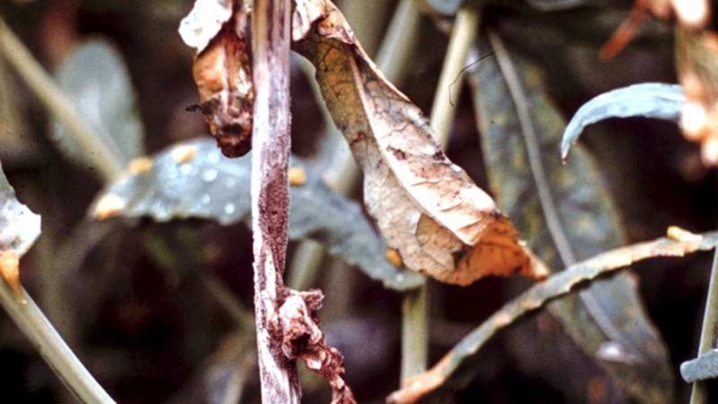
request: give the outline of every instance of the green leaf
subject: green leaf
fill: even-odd
[[[561,154],[563,159],[567,158],[571,148],[575,144],[585,127],[602,120],[612,118],[643,117],[676,121],[679,119],[682,108],[685,102],[685,98],[680,85],[656,83],[643,83],[629,86],[607,92],[595,97],[580,107],[565,129],[561,146]]]
[[[112,213],[127,217],[149,216],[159,221],[193,217],[217,220],[222,224],[231,224],[239,221],[250,222],[250,158],[232,159],[224,158],[211,139],[198,139],[179,144],[155,156],[152,168],[145,172],[137,175],[128,174],[121,180],[107,188],[100,196],[94,207],[95,216],[102,216],[109,200]],[[331,190],[322,182],[319,172],[307,163],[295,158],[291,166],[304,168],[308,179],[305,185],[291,187],[290,192],[291,197],[289,235],[293,239],[311,238],[327,244],[330,253],[358,266],[371,278],[382,282],[386,287],[399,290],[413,289],[423,283],[424,277],[411,272],[399,270],[385,259],[386,246],[363,214],[360,206]]]
[[[8,181],[0,164],[0,253],[13,252],[16,256],[21,257],[29,250],[41,233],[41,220],[40,216],[32,212],[29,208],[18,201],[14,190]]]
[[[57,70],[56,77],[59,86],[75,105],[82,119],[108,148],[119,165],[124,166],[133,159],[144,154],[143,145],[143,129],[136,106],[134,92],[127,69],[119,53],[106,40],[94,39],[86,42],[77,48]],[[56,122],[53,126],[53,136],[61,150],[73,159],[93,165],[64,126]]]
[[[564,270],[533,286],[506,304],[465,337],[440,360],[433,368],[415,378],[403,388],[389,396],[389,402],[414,402],[438,388],[450,378],[461,372],[470,372],[481,348],[498,332],[508,327],[524,316],[543,307],[552,300],[562,298],[558,303],[570,298],[565,296],[589,281],[594,281],[600,276],[625,268],[633,263],[656,257],[681,257],[695,252],[715,249],[718,245],[718,232],[709,232],[691,240],[677,240],[666,238],[645,242],[608,251],[576,264],[572,265]],[[666,395],[663,399],[668,400],[672,396]],[[691,369],[691,375],[697,372]]]
[[[472,74],[476,89],[474,96],[481,127],[483,149],[489,177],[501,209],[506,212],[534,251],[552,268],[564,268],[579,260],[623,244],[620,227],[611,203],[592,160],[582,149],[576,150],[576,155],[564,168],[557,152],[565,123],[558,111],[546,100],[541,85],[541,76],[537,69],[508,52],[494,33],[488,36],[497,57],[484,60]],[[550,312],[560,320],[565,330],[587,355],[608,372],[615,382],[639,400],[661,402],[671,396],[672,378],[665,346],[647,317],[633,285],[626,273],[598,281],[578,295],[564,299],[549,306]],[[597,354],[604,344],[612,344],[638,359],[635,365],[600,359]]]

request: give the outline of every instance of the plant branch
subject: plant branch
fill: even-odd
[[[702,330],[699,345],[698,357],[713,348],[716,330],[718,323],[718,249],[714,254],[708,291],[705,310],[703,319]],[[693,383],[691,398],[691,404],[703,404],[707,402],[707,392],[705,382],[699,380]]]
[[[453,123],[459,98],[463,87],[461,78],[471,47],[475,45],[478,33],[480,14],[479,10],[470,6],[465,6],[457,13],[447,50],[432,106],[431,119],[431,124],[436,134],[437,139],[445,150],[448,144],[450,133]]]
[[[285,293],[283,280],[288,234],[289,194],[287,173],[290,150],[289,56],[290,48],[290,22],[291,0],[253,0],[252,47],[254,59],[253,77],[255,86],[254,123],[252,138],[252,162],[251,189],[254,266],[254,291],[255,315],[262,401],[266,403],[299,403],[301,392],[295,362],[287,359],[282,350],[283,337],[279,323],[279,309]]]
[[[403,297],[402,306],[402,326],[401,345],[402,349],[401,362],[401,376],[402,384],[412,376],[418,375],[426,370],[428,361],[429,328],[428,307],[428,289],[427,285],[422,285],[419,289],[405,293]]]
[[[61,91],[50,76],[35,59],[28,50],[0,17],[0,55],[4,56],[20,76],[57,121],[65,126],[103,177],[104,182],[108,183],[120,177],[122,173],[122,166],[119,159],[83,122],[73,104]]]
[[[24,289],[20,288],[19,293],[11,289],[6,282],[0,280],[0,303],[25,336],[29,339],[49,366],[70,390],[82,401],[88,403],[111,403],[115,402],[98,383],[83,365],[57,332],[49,321]]]

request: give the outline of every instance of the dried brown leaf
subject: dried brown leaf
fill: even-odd
[[[324,296],[320,290],[313,290],[306,292],[299,292],[289,289],[285,289],[287,295],[279,310],[279,317],[282,339],[282,350],[287,358],[291,360],[302,359],[308,368],[318,374],[329,382],[332,389],[332,404],[350,404],[356,402],[351,390],[343,378],[345,371],[343,364],[343,358],[340,352],[327,344],[323,333],[319,326],[318,311],[321,307]]]
[[[241,0],[236,2],[232,18],[224,22],[218,32],[198,54],[193,65],[193,74],[200,96],[200,103],[198,107],[210,129],[211,134],[216,138],[219,146],[227,157],[238,157],[247,153],[251,148],[251,139],[253,120],[254,89],[251,66],[249,33],[250,29],[248,10],[241,5]]]
[[[422,112],[382,76],[360,46],[343,16],[333,4],[326,0],[297,0],[293,21],[294,48],[317,67],[317,78],[325,100],[338,128],[343,132],[365,174],[364,188],[365,200],[369,212],[375,219],[389,246],[397,250],[407,267],[428,274],[442,282],[466,285],[484,276],[521,274],[538,278],[547,275],[534,262],[518,238],[517,232],[510,222],[497,208],[492,198],[475,185],[464,171],[447,158],[434,138],[433,132]]]

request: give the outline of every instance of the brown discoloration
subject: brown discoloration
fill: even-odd
[[[352,137],[350,142],[350,146],[354,146],[355,144],[360,143],[365,141],[367,137],[366,133],[359,131]]]
[[[95,219],[102,220],[108,219],[116,216],[127,206],[127,201],[119,196],[114,194],[106,194],[97,202],[92,214]]]
[[[407,156],[406,152],[402,150],[392,147],[388,147],[387,150],[395,156],[396,156],[397,160],[401,161],[406,160]]]
[[[21,291],[19,268],[19,257],[13,250],[7,250],[9,251],[0,252],[0,275],[6,283],[10,286],[13,291],[19,295],[21,295],[22,289]]]
[[[399,250],[388,248],[385,253],[385,256],[390,263],[394,266],[398,268],[402,267],[403,263]]]
[[[154,164],[153,160],[149,157],[139,157],[129,162],[128,167],[128,172],[133,175],[141,175],[146,173],[151,170]]]
[[[288,173],[288,179],[290,186],[302,186],[306,184],[307,180],[307,175],[305,170],[301,167],[290,167]]]
[[[239,157],[247,153],[251,148],[251,141],[253,122],[254,87],[252,75],[248,17],[246,12],[241,6],[237,6],[233,18],[225,23],[220,31],[204,50],[197,56],[193,68],[193,74],[200,96],[200,103],[198,107],[223,153],[226,157]]]
[[[188,163],[192,161],[196,158],[198,150],[196,146],[190,145],[181,145],[173,148],[171,152],[172,159],[178,164],[183,164]]]

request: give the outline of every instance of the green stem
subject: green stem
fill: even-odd
[[[699,346],[698,357],[713,348],[716,329],[716,325],[718,325],[718,249],[714,254],[705,310]],[[707,390],[704,381],[697,381],[693,383],[691,398],[691,404],[703,404],[707,402]]]
[[[111,403],[115,402],[98,383],[78,359],[24,289],[20,289],[20,296],[4,282],[0,281],[0,303],[25,336],[31,341],[45,361],[70,390],[74,392],[80,400],[86,403]]]
[[[428,314],[428,289],[425,284],[417,290],[408,292],[403,296],[402,307],[402,330],[401,343],[402,347],[401,368],[401,380],[406,380],[410,377],[424,372],[426,370],[428,361],[428,344],[429,332],[428,325],[429,321]]]
[[[386,16],[388,15],[392,2],[388,0],[377,0],[367,1],[347,0],[342,2],[341,7],[343,13],[349,22],[356,36],[362,44],[365,51],[372,58],[375,54],[378,46],[381,40],[381,31],[380,27],[384,26]]]
[[[476,8],[466,6],[457,13],[437,87],[433,103],[431,118],[431,124],[435,131],[437,139],[444,149],[448,145],[450,133],[463,86],[460,77],[463,72],[471,47],[475,45],[478,33],[480,14]]]
[[[432,108],[430,120],[438,141],[445,150],[448,144],[449,136],[456,111],[456,103],[460,94],[461,84],[455,85],[463,69],[470,50],[476,40],[479,22],[479,11],[466,6],[457,15],[439,80]],[[427,285],[423,285],[419,290],[405,295],[403,303],[402,338],[402,363],[401,374],[402,380],[425,371],[427,366],[428,352],[428,298]]]
[[[122,173],[122,166],[119,158],[112,153],[82,121],[72,102],[68,100],[56,85],[51,77],[35,59],[23,44],[0,17],[0,55],[4,56],[56,120],[65,126],[103,177],[104,182],[109,182],[120,177]]]
[[[414,56],[416,48],[419,42],[421,22],[421,15],[414,4],[414,0],[401,0],[396,10],[388,28],[385,37],[375,59],[377,64],[385,77],[397,87],[401,88],[406,77],[407,67],[411,65],[411,58]]]

